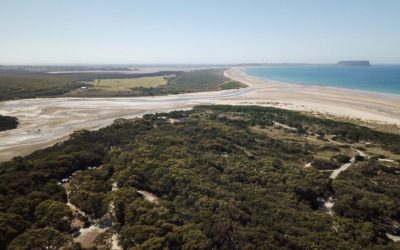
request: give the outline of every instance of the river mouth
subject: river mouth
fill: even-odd
[[[225,71],[225,75],[232,79],[250,86],[246,88],[172,95],[148,97],[114,98],[45,98],[14,100],[0,103],[0,114],[17,117],[20,123],[18,128],[11,130],[0,132],[0,162],[7,161],[16,156],[23,156],[67,139],[75,131],[83,129],[96,130],[111,124],[116,118],[132,118],[139,117],[147,113],[166,112],[174,110],[183,110],[192,108],[193,106],[205,104],[249,105],[270,106],[287,109],[326,114],[344,117],[350,117],[387,124],[395,124],[400,125],[400,99],[390,98],[384,95],[374,95],[342,91],[325,88],[302,87],[275,83],[246,76],[239,67]]]
[[[6,102],[0,103],[0,109],[2,114],[7,114],[18,118],[20,123],[17,129],[6,131],[0,133],[0,162],[4,162],[16,156],[23,156],[38,150],[52,145],[68,138],[70,134],[77,130],[85,129],[90,130],[96,130],[111,124],[115,119],[122,118],[131,118],[140,117],[146,113],[167,112],[174,110],[180,110],[192,108],[194,105],[215,103],[219,100],[227,99],[246,94],[254,90],[249,88],[175,95],[151,97],[117,98],[49,98],[27,99]]]

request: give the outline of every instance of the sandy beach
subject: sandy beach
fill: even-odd
[[[345,117],[386,124],[393,124],[400,125],[400,96],[396,95],[384,94],[371,92],[350,90],[331,87],[323,87],[282,83],[274,81],[261,79],[248,75],[243,72],[243,68],[233,68],[225,71],[225,75],[228,77],[246,84],[257,90],[251,94],[247,103],[254,104],[265,106],[275,106],[293,110],[310,111],[323,113],[341,117]]]
[[[254,105],[267,106],[273,106],[288,109],[306,111],[356,119],[360,119],[373,122],[400,126],[400,100],[399,96],[331,88],[286,84],[260,79],[244,74],[241,68],[232,68],[224,72],[226,76],[249,85],[249,87],[240,89],[174,95],[150,97],[115,98],[43,98],[16,100],[0,103],[0,114],[18,117],[20,124],[17,129],[0,132],[0,161],[6,161],[15,156],[26,155],[34,151],[64,140],[74,131],[82,129],[94,130],[108,125],[118,118],[131,118],[141,116],[146,113],[163,112],[180,109],[188,109],[196,105],[207,104]]]

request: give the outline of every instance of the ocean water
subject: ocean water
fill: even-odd
[[[373,65],[370,67],[346,66],[340,66],[333,65],[329,66],[279,66],[257,67],[253,67],[245,69],[246,74],[255,76],[264,79],[269,79],[289,83],[322,86],[327,86],[344,88],[385,93],[400,95],[400,65]]]

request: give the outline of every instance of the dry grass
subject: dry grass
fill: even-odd
[[[387,150],[383,149],[379,147],[365,147],[367,150],[367,155],[372,156],[381,156],[379,155],[386,156],[384,157],[393,160],[400,160],[400,156]]]
[[[87,83],[90,84],[97,88],[98,88],[104,91],[118,92],[131,90],[131,89],[140,87],[147,88],[155,87],[167,84],[167,78],[172,76],[152,76],[150,77],[131,78],[123,79],[108,79],[94,80]]]
[[[340,154],[344,154],[352,157],[356,153],[350,148],[343,148],[331,142],[318,139],[316,135],[304,135],[302,136],[279,127],[267,127],[265,128],[255,127],[250,128],[253,132],[262,133],[266,134],[269,137],[276,139],[294,143],[308,144],[321,149],[325,146],[332,146],[338,149],[338,151],[331,150],[327,148],[328,149],[322,150],[317,150],[314,155],[315,158],[320,158],[329,159],[334,156]]]

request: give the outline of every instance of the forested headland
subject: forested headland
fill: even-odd
[[[96,131],[79,131],[74,133],[69,140],[0,165],[0,242],[2,248],[17,249],[33,249],[51,245],[50,249],[82,249],[75,237],[80,229],[95,226],[103,230],[92,244],[99,249],[109,249],[113,238],[125,249],[399,249],[400,245],[389,239],[387,235],[395,235],[400,219],[400,193],[397,188],[400,183],[400,135],[381,132],[349,123],[314,117],[294,111],[254,106],[197,106],[192,110],[153,114],[132,120],[118,119],[112,125]],[[335,178],[330,178],[332,171],[354,158],[352,165]],[[326,204],[329,199],[335,204],[330,209]]]

